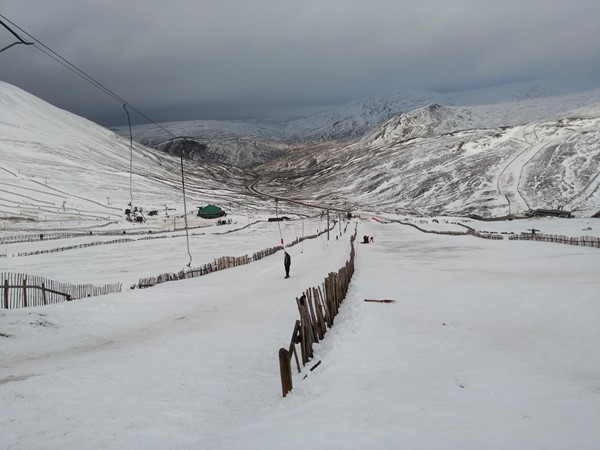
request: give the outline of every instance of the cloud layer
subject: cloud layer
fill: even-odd
[[[505,0],[493,3],[480,0],[426,0],[418,2],[375,0],[306,0],[302,3],[285,0],[221,0],[123,1],[82,2],[78,0],[4,0],[1,13],[157,121],[203,118],[232,118],[269,116],[291,108],[330,104],[379,93],[410,89],[456,90],[530,79],[555,79],[572,86],[600,79],[600,36],[600,2],[584,0],[561,1],[549,0]],[[0,79],[17,85],[57,105],[108,125],[126,121],[120,105],[32,47],[16,46],[0,54]],[[0,49],[14,40],[8,33],[0,29]]]

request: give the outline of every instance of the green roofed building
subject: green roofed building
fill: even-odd
[[[197,216],[203,218],[207,219],[218,218],[226,215],[225,211],[223,211],[220,207],[210,204],[203,207],[199,207]]]

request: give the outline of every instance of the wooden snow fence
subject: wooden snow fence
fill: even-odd
[[[0,244],[11,244],[27,242],[33,242],[47,240],[52,240],[74,238],[89,236],[89,232],[71,232],[49,233],[42,232],[26,235],[22,235],[8,236],[0,237]]]
[[[298,373],[302,372],[296,346],[300,345],[300,353],[303,367],[314,357],[313,344],[323,340],[328,329],[333,327],[335,318],[346,295],[354,270],[354,264],[355,252],[354,243],[356,236],[356,231],[350,239],[351,245],[350,258],[340,270],[328,274],[321,286],[307,289],[300,298],[296,298],[300,319],[295,321],[289,347],[279,349],[280,372],[283,398],[293,389],[292,379],[291,358],[294,357]]]
[[[188,271],[182,271],[175,273],[164,273],[157,276],[139,279],[138,283],[130,288],[148,288],[164,282],[180,280],[202,276],[218,271],[239,266],[248,264],[273,254],[283,249],[283,246],[278,246],[256,252],[251,256],[245,255],[238,257],[225,256],[214,260],[214,261],[203,265],[199,267],[193,268]]]
[[[96,246],[103,245],[113,244],[118,243],[131,242],[135,239],[125,238],[123,239],[119,239],[108,241],[99,241],[90,243],[86,243],[75,245],[61,247],[50,249],[40,250],[28,252],[19,252],[16,256],[28,256],[44,254],[53,253],[75,249],[78,249]]]
[[[460,227],[466,228],[466,231],[447,231],[431,230],[427,230],[416,225],[412,223],[396,220],[392,220],[392,222],[396,222],[401,224],[410,226],[424,233],[441,235],[460,236],[472,236],[485,239],[496,240],[502,240],[504,239],[502,235],[498,233],[492,232],[480,232],[466,225],[459,223],[452,223]]]
[[[166,273],[156,276],[139,279],[138,283],[131,286],[131,289],[140,288],[148,288],[164,282],[180,280],[202,276],[217,271],[248,264],[257,261],[273,254],[283,249],[285,247],[281,245],[269,248],[255,252],[250,256],[246,255],[238,257],[224,256],[202,266],[186,271],[182,271],[175,273]],[[327,229],[315,234],[298,238],[291,243],[285,246],[290,247],[306,239],[313,239],[318,237],[327,232]]]
[[[7,309],[12,309],[44,305],[119,292],[121,292],[121,283],[108,284],[103,286],[94,286],[90,284],[77,284],[63,283],[41,277],[19,273],[0,273],[0,285],[1,295],[0,308]]]
[[[522,233],[520,234],[510,234],[507,240],[523,240],[558,243],[579,246],[584,246],[596,248],[600,248],[600,238],[590,236],[572,237],[561,235],[555,235],[538,233],[534,234],[530,233]],[[500,240],[504,239],[502,234],[491,232],[479,232],[463,224],[456,224],[467,228],[467,232],[436,231],[426,230],[418,226],[411,223],[400,221],[393,221],[404,225],[408,225],[413,227],[424,233],[451,235],[470,235],[485,239]]]
[[[559,243],[570,245],[591,247],[596,248],[600,248],[600,238],[590,236],[572,237],[561,235],[556,235],[536,233],[537,234],[527,233],[522,233],[518,235],[510,235],[508,240],[522,240]]]

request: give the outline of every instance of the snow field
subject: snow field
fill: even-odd
[[[0,263],[0,272],[16,272],[37,275],[62,282],[100,284],[121,282],[126,289],[143,277],[149,277],[168,272],[177,272],[183,269],[189,260],[186,244],[185,232],[179,231],[164,238],[144,240],[136,240],[146,236],[134,235],[124,235],[110,236],[107,240],[113,240],[121,238],[133,238],[134,242],[118,243],[69,250],[61,252],[2,259]],[[242,228],[244,223],[190,230],[190,250],[193,258],[191,267],[198,267],[222,256],[241,256],[279,245],[282,236],[286,244],[302,236],[301,221],[296,222],[281,222],[281,235],[277,223],[260,222],[244,229],[227,234],[221,234],[229,229]],[[39,248],[54,248],[86,242],[100,242],[107,237],[90,236],[82,238],[5,245],[8,255]],[[320,221],[305,219],[305,234],[313,234],[322,225]],[[297,248],[301,249],[303,244],[298,244]]]
[[[281,397],[277,351],[287,346],[298,314],[294,299],[306,288],[319,285],[328,272],[339,269],[349,256],[349,232],[339,241],[310,240],[292,248],[292,278],[284,281],[281,253],[248,265],[193,279],[162,284],[153,288],[42,307],[0,312],[1,337],[0,358],[0,427],[6,448],[110,448],[302,449],[315,447],[326,449],[571,448],[594,449],[600,438],[600,386],[596,376],[600,369],[598,314],[598,249],[534,242],[489,241],[468,236],[427,235],[407,226],[361,221],[357,233],[375,236],[374,244],[357,244],[356,272],[334,326],[316,348],[315,360],[323,363],[305,379],[294,371],[294,389],[285,399]],[[394,304],[364,303],[365,298],[395,298]]]
[[[277,350],[288,343],[297,314],[295,299],[307,287],[319,285],[326,274],[341,267],[350,254],[349,242],[347,238],[324,245],[320,240],[305,241],[304,252],[298,247],[291,248],[292,262],[291,278],[285,281],[281,253],[249,265],[190,280],[168,283],[146,290],[138,290],[60,305],[56,308],[2,311],[3,333],[8,335],[2,350],[1,396],[8,407],[0,413],[1,428],[10,432],[5,436],[9,448],[31,448],[43,443],[49,447],[128,448],[180,448],[193,442],[196,448],[214,448],[230,428],[261,412],[269,404],[279,401],[280,393]],[[38,423],[32,433],[31,423]]]

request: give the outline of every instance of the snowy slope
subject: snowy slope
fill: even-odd
[[[454,107],[431,104],[394,117],[355,141],[345,142],[329,141],[292,149],[278,143],[277,158],[255,167],[252,172],[230,165],[234,161],[259,162],[244,151],[254,138],[231,138],[240,146],[232,146],[221,160],[214,156],[225,154],[207,146],[204,151],[211,154],[205,161],[186,160],[186,176],[191,212],[196,206],[216,202],[243,213],[244,209],[262,209],[267,216],[275,205],[268,198],[292,199],[339,209],[349,208],[401,213],[496,216],[521,215],[531,208],[571,208],[580,216],[589,216],[600,210],[599,103],[581,107],[576,99],[582,100],[583,96],[572,96],[572,101],[564,103],[560,114],[549,106],[558,98],[538,98],[548,114],[557,114],[551,119],[507,127],[507,117],[517,120],[541,112],[529,102]],[[127,140],[107,130],[55,108],[9,85],[2,84],[0,135],[4,163],[0,172],[0,210],[5,218],[22,224],[43,219],[46,226],[64,227],[67,222],[94,227],[123,219],[123,210],[130,201],[129,145]],[[134,149],[132,191],[134,203],[148,209],[174,208],[180,216],[182,209],[179,158],[135,144]],[[179,138],[171,144],[173,153],[189,156],[197,143]],[[291,214],[311,212],[294,203],[280,202]],[[153,224],[158,228],[173,227],[171,222],[162,217]],[[566,104],[577,106],[575,110],[565,110]],[[226,147],[227,139],[218,141]]]
[[[355,101],[337,108],[287,120],[268,120],[235,123],[195,122],[165,124],[181,133],[196,135],[216,162],[224,154],[223,162],[250,166],[261,175],[255,191],[296,199],[308,198],[317,203],[339,208],[347,204],[353,208],[425,214],[476,214],[484,216],[522,215],[531,209],[563,207],[585,217],[600,211],[600,178],[598,122],[600,106],[600,89],[576,93],[557,94],[549,87],[535,83],[521,84],[452,94],[420,93],[400,93]],[[285,142],[307,142],[295,148],[285,147]],[[280,148],[272,153],[263,149],[276,147],[276,142],[280,142]],[[261,147],[257,142],[268,138],[270,143]]]
[[[317,347],[314,362],[293,376],[294,390],[285,398],[281,397],[277,351],[287,345],[298,314],[295,299],[305,288],[319,285],[328,272],[338,269],[349,255],[348,234],[339,239],[306,241],[304,247],[292,247],[292,277],[284,281],[280,254],[252,264],[188,280],[162,284],[154,288],[30,309],[0,311],[0,424],[3,447],[15,450],[37,448],[133,449],[145,448],[260,449],[295,449],[318,448],[335,449],[562,448],[595,449],[600,438],[599,354],[597,249],[545,243],[428,235],[398,224],[383,225],[367,220],[358,222],[358,234],[375,236],[374,244],[358,245],[355,275],[334,326]],[[79,274],[102,272],[118,276],[123,268],[106,262],[124,251],[107,248],[78,266]],[[141,259],[156,260],[156,251],[151,243],[134,251]],[[222,238],[242,250],[246,236],[233,233]],[[277,226],[255,230],[264,240],[277,239]],[[201,239],[210,253],[220,247],[211,232]],[[364,303],[365,298],[396,299],[394,304]],[[583,221],[560,221],[578,234]],[[503,226],[518,233],[524,225],[515,220]],[[545,230],[552,221],[541,221],[536,226]],[[322,363],[311,373],[307,369],[318,361]],[[65,260],[56,260],[57,270]]]
[[[22,224],[43,221],[46,227],[64,227],[70,224],[92,228],[124,220],[123,212],[133,197],[133,204],[147,210],[168,208],[176,214],[182,214],[182,203],[180,161],[160,151],[134,144],[131,161],[129,140],[91,122],[59,109],[11,85],[0,83],[0,148],[2,159],[0,174],[0,215],[5,225],[10,222]],[[243,171],[217,164],[204,165],[188,161],[185,166],[190,209],[215,201],[240,203],[246,176]],[[166,225],[156,220],[154,225],[160,227],[172,225],[170,220]]]
[[[256,186],[257,190],[276,192],[282,196],[311,198],[331,205],[346,202],[353,209],[388,211],[409,213],[459,215],[475,214],[486,216],[522,215],[530,209],[562,208],[575,210],[580,216],[589,216],[600,210],[600,145],[598,104],[561,114],[561,118],[522,125],[484,128],[492,119],[499,120],[487,106],[473,108],[445,107],[435,104],[409,112],[390,120],[361,139],[349,144],[325,143],[254,168],[264,176]]]

